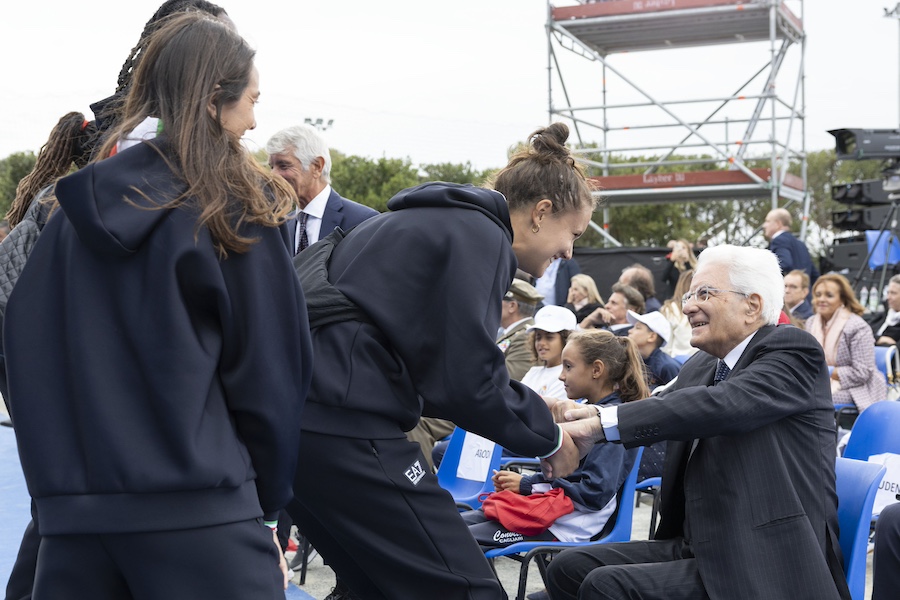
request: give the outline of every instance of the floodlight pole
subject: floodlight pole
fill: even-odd
[[[899,26],[900,24],[900,2],[898,2],[893,9],[884,8],[884,16],[887,17],[897,19]],[[900,95],[898,95],[898,108],[900,108]],[[900,80],[898,80],[898,90],[900,90]],[[897,93],[900,94],[900,92]]]
[[[321,118],[312,119],[314,118],[305,118],[304,123],[313,127],[322,133],[333,126],[334,119],[330,119],[326,120]]]

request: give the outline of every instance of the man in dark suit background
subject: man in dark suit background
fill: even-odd
[[[299,125],[286,128],[273,135],[266,144],[270,167],[293,187],[298,197],[300,211],[297,216],[296,227],[291,229],[295,252],[299,252],[333,231],[336,226],[346,231],[365,220],[379,214],[375,210],[342,197],[330,186],[331,157],[329,149],[324,139],[315,128],[307,125]]]
[[[675,384],[664,395],[622,405],[613,411],[560,402],[553,411],[576,440],[614,441],[630,448],[669,439],[662,481],[660,524],[653,541],[598,545],[566,550],[550,563],[549,588],[552,598],[642,598],[746,600],[798,598],[838,600],[850,598],[841,565],[836,511],[834,422],[827,368],[821,347],[809,333],[792,326],[775,326],[783,304],[784,283],[774,254],[762,249],[719,245],[702,252],[689,293],[685,295],[684,311],[692,327],[692,344],[701,350],[685,363]]]
[[[784,275],[785,290],[784,303],[785,303],[784,310],[796,319],[804,321],[812,316],[813,312],[812,306],[808,299],[810,289],[809,277],[806,272],[799,269],[795,269]]]
[[[769,241],[769,250],[778,257],[782,274],[786,274],[795,269],[804,271],[809,277],[811,287],[820,274],[813,263],[808,250],[804,243],[799,240],[791,233],[792,219],[791,215],[785,208],[775,208],[768,213],[763,224],[763,234]]]

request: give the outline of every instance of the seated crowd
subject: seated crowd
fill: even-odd
[[[571,277],[565,308],[551,305],[538,309],[532,323],[523,327],[522,338],[534,362],[521,381],[546,398],[549,403],[565,399],[599,406],[650,398],[652,390],[662,391],[661,401],[665,400],[668,384],[676,383],[682,362],[699,349],[691,345],[692,327],[687,311],[688,301],[699,297],[690,289],[705,289],[692,284],[697,260],[686,260],[678,242],[674,248],[666,274],[673,295],[662,302],[645,292],[653,287],[640,282],[646,268],[632,264],[612,286],[605,303],[592,277],[579,272]],[[850,283],[845,276],[829,272],[811,281],[806,271],[795,269],[783,274],[783,307],[779,321],[807,330],[823,352],[833,404],[854,406],[861,412],[873,403],[887,399],[885,376],[875,363],[875,345],[895,345],[900,338],[900,276],[892,277],[885,290],[885,314],[870,315],[857,299]],[[526,534],[511,530],[478,509],[463,515],[478,543],[488,548],[524,540],[573,541],[592,539],[609,528],[617,493],[629,469],[628,454],[620,444],[596,444],[578,470],[566,478],[547,478],[538,471],[500,470],[491,477],[495,490],[527,495],[559,488],[573,501],[574,511],[556,519],[544,532]],[[569,564],[582,569],[581,562],[553,561],[558,568],[550,590],[532,594],[528,598],[569,597],[567,589],[578,590],[578,597],[596,597],[583,592],[602,563],[590,561],[591,567],[577,573],[580,588],[568,588],[560,577],[570,577]],[[639,479],[662,475],[666,444],[663,439],[645,448]],[[624,378],[640,373],[640,386],[630,387],[609,371],[615,362],[608,352],[612,347],[628,356]],[[710,291],[696,302],[703,304],[741,287],[734,284]],[[543,302],[536,291],[523,296],[537,306]],[[498,343],[505,352],[510,347],[502,331]],[[528,291],[527,282],[516,280],[512,288]],[[609,447],[619,450],[614,460],[608,453]],[[575,560],[575,550],[561,555]],[[738,294],[750,299],[751,295],[739,290]]]

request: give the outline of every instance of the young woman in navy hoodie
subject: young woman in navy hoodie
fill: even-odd
[[[284,577],[279,570],[280,551],[263,519],[274,519],[290,497],[302,405],[310,378],[311,356],[304,296],[292,270],[283,223],[293,204],[288,186],[258,166],[239,140],[255,123],[253,107],[260,93],[253,51],[226,23],[197,12],[171,18],[154,34],[135,73],[122,120],[99,155],[107,157],[116,141],[148,117],[159,117],[159,136],[92,164],[56,184],[59,207],[46,224],[9,299],[4,329],[10,399],[23,469],[38,512],[42,540],[35,581],[34,598],[283,598]]]
[[[573,243],[586,229],[595,204],[588,184],[564,145],[569,129],[557,123],[532,133],[527,144],[494,179],[493,189],[434,182],[399,192],[387,205],[391,210],[356,227],[335,247],[328,266],[328,282],[363,311],[365,319],[334,322],[312,330],[316,367],[304,414],[294,500],[288,508],[298,525],[354,594],[362,598],[500,598],[505,596],[486,559],[459,516],[455,504],[427,469],[418,445],[407,441],[404,432],[414,427],[422,414],[448,419],[466,429],[491,438],[517,454],[547,457],[547,470],[560,477],[576,469],[578,456],[571,439],[556,425],[540,396],[507,376],[503,354],[494,343],[503,298],[518,268],[539,277],[555,257],[572,258]]]

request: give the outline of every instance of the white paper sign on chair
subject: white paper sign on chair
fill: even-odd
[[[495,451],[496,443],[472,432],[466,432],[457,470],[457,477],[474,481],[483,481],[487,480],[493,452]]]
[[[873,508],[873,515],[879,515],[884,508],[889,505],[900,502],[900,455],[892,453],[883,453],[870,456],[867,461],[881,464],[886,467],[886,472],[879,486],[877,491]]]

